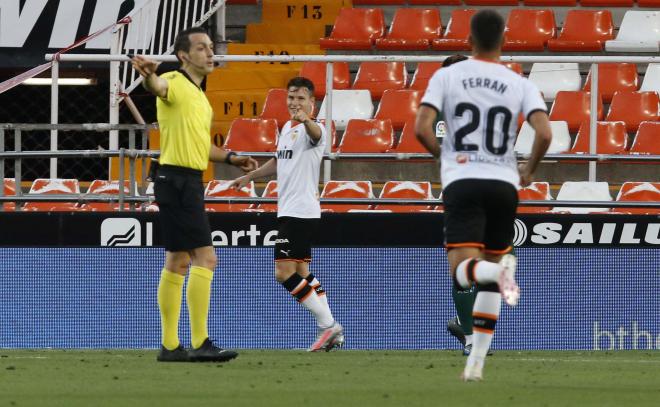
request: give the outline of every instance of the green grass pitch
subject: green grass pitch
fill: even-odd
[[[580,352],[498,352],[487,360],[483,383],[461,383],[458,378],[465,360],[457,351],[345,351],[311,354],[301,351],[263,350],[243,350],[238,359],[224,364],[156,363],[156,351],[107,350],[0,350],[0,406],[287,406],[629,406],[660,406],[660,351]]]

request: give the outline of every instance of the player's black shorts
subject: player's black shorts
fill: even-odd
[[[167,251],[187,251],[198,248],[212,245],[210,227],[204,204],[204,189],[202,181],[202,172],[188,168],[165,165],[161,165],[158,170],[154,185],[155,200],[159,207],[159,214],[164,245]]]
[[[315,218],[278,217],[278,234],[275,246],[275,261],[286,261],[307,262],[311,262],[311,246],[318,229],[320,220]]]
[[[514,223],[518,201],[517,190],[513,185],[507,182],[496,180],[474,179],[463,179],[451,183],[442,193],[445,210],[444,222],[445,244],[448,249],[459,247],[476,247],[495,254],[504,254],[510,250],[514,234]]]

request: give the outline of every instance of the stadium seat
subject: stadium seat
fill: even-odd
[[[523,69],[522,64],[515,62],[506,62],[502,61],[501,64],[512,70],[520,75],[523,75]]]
[[[474,6],[474,5],[483,6],[518,6],[518,0],[464,0],[464,4]]]
[[[388,89],[404,89],[407,82],[407,71],[404,62],[364,62],[361,63],[355,78],[352,88],[358,90],[365,89],[370,91],[373,100],[378,100],[381,98],[384,91]]]
[[[266,97],[261,114],[259,116],[260,119],[273,119],[277,121],[278,129],[281,129],[284,125],[291,117],[288,110],[287,104],[287,99],[288,93],[287,89],[270,89]]]
[[[390,120],[383,120],[371,119],[367,120],[357,119],[350,120],[338,148],[338,153],[384,153],[394,145],[394,141],[392,125]]]
[[[598,75],[599,79],[598,84],[598,91],[602,98],[604,103],[610,103],[615,92],[620,91],[636,91],[638,88],[638,77],[636,64],[632,63],[602,63],[597,65],[599,70]],[[591,70],[590,70],[583,90],[590,91],[591,85]]]
[[[401,90],[390,90],[385,91],[375,114],[374,119],[390,119],[392,123],[393,128],[398,131],[402,130],[406,123],[415,121],[417,111],[423,95],[421,91],[407,89]]]
[[[4,190],[4,195],[9,196],[16,195],[16,190],[15,179],[11,178],[4,178],[3,186]],[[13,211],[15,208],[15,203],[11,202],[5,202],[2,206],[4,211]]]
[[[225,142],[224,148],[229,151],[246,152],[274,152],[276,148],[276,140],[278,133],[277,121],[274,119],[252,119],[240,118],[233,121]]]
[[[552,102],[555,98],[558,91],[576,91],[580,90],[581,84],[581,78],[578,63],[534,63],[531,69],[528,79],[536,85],[543,95],[545,102]]]
[[[660,102],[657,92],[625,92],[621,91],[614,94],[606,120],[609,121],[625,121],[628,132],[635,132],[642,121],[658,121],[660,118],[658,107]]]
[[[564,121],[551,121],[552,140],[547,153],[552,154],[561,153],[569,151],[571,147],[571,139],[567,123]],[[535,131],[527,121],[525,121],[522,126],[515,143],[514,150],[518,153],[530,155],[535,136]]]
[[[660,52],[660,11],[636,11],[630,10],[625,13],[615,40],[606,41],[605,46],[606,51],[611,52],[647,52],[656,53]]]
[[[547,44],[549,50],[556,52],[583,52],[587,51],[598,52],[602,51],[606,40],[614,39],[614,26],[612,16],[610,10],[569,10],[566,15],[562,29],[557,39],[550,39]],[[525,0],[525,4],[529,3]]]
[[[239,190],[231,187],[232,180],[211,180],[207,185],[205,192],[205,197],[239,197],[243,198],[248,197],[256,197],[254,182],[252,181],[245,187]],[[239,212],[250,207],[250,204],[218,203],[206,203],[205,206],[207,211],[214,212]]]
[[[628,138],[625,123],[619,121],[617,122],[597,122],[596,154],[621,154],[626,152]],[[590,126],[588,122],[583,123],[578,132],[573,147],[570,152],[576,154],[588,154],[590,150]]]
[[[325,184],[320,198],[344,198],[348,199],[361,198],[374,198],[371,181],[329,181]],[[362,205],[356,204],[321,204],[322,212],[348,212],[352,210],[368,210],[370,205],[366,204]]]
[[[353,0],[352,3],[354,6],[357,5],[381,5],[385,6],[398,5],[404,5],[406,2],[406,0]]]
[[[438,62],[420,62],[417,66],[415,71],[411,82],[409,88],[415,90],[425,92],[428,85],[430,78],[436,71],[442,67],[442,63]]]
[[[440,13],[437,8],[433,9],[401,8],[396,10],[389,31],[384,38],[376,39],[375,44],[377,49],[382,50],[406,50],[411,51],[415,50],[419,51],[428,50],[432,41],[440,37],[442,32]]]
[[[572,182],[568,181],[563,183],[557,196],[557,201],[601,201],[608,202],[613,200],[609,192],[609,186],[607,182],[589,182],[585,181],[579,182]],[[604,207],[600,208],[592,207],[593,208],[567,207],[554,207],[551,212],[579,214],[584,214],[594,212],[606,212],[608,209]]]
[[[553,199],[550,193],[550,187],[548,182],[533,182],[528,186],[518,190],[518,197],[519,201],[528,200],[547,200],[549,201]],[[525,213],[543,213],[548,211],[552,208],[549,206],[545,207],[533,206],[526,206],[518,206],[517,211],[518,214]]]
[[[334,90],[332,94],[332,116],[338,130],[344,130],[351,119],[368,119],[372,118],[374,107],[369,90]],[[325,119],[326,111],[326,98],[324,98],[317,117],[320,119]]]
[[[408,4],[411,5],[417,5],[415,6],[424,5],[461,5],[463,1],[459,0],[408,0]]]
[[[369,50],[372,46],[377,38],[383,37],[385,31],[385,27],[382,9],[352,8],[342,8],[339,13],[335,21],[330,37],[320,39],[320,49],[356,50]]]
[[[407,199],[430,200],[434,199],[432,192],[431,183],[427,181],[423,182],[401,181],[389,181],[384,184],[379,197],[381,199]],[[434,205],[395,205],[381,204],[373,206],[375,210],[385,210],[393,212],[418,212],[422,210],[431,210]]]
[[[645,121],[640,124],[630,149],[630,154],[645,154],[660,155],[660,121],[653,122]]]
[[[650,63],[647,68],[639,91],[654,91],[660,93],[660,63]]]
[[[110,181],[106,180],[97,180],[99,179],[93,181],[89,186],[86,195],[114,195],[118,200],[119,190],[119,181],[117,180]],[[91,202],[80,205],[80,210],[82,211],[105,212],[116,211],[120,208],[118,203],[95,202]],[[124,193],[127,197],[130,193],[130,181],[126,180],[124,182]],[[124,210],[130,210],[130,204],[124,204]],[[135,188],[135,192],[139,197],[137,186],[136,184]]]
[[[326,91],[326,62],[305,62],[300,71],[300,76],[308,78],[314,83],[315,91],[315,97],[318,99],[324,98]],[[348,62],[333,62],[333,89],[337,90],[350,89],[350,74]]]
[[[33,181],[29,194],[46,194],[69,195],[76,195],[80,194],[79,183],[77,179],[54,179],[40,178]],[[76,202],[47,202],[41,201],[39,202],[29,202],[24,205],[24,211],[77,211],[78,209]]]
[[[452,51],[465,51],[470,50],[468,39],[470,32],[470,20],[477,10],[473,9],[454,9],[452,11],[450,19],[445,32],[443,38],[433,40],[431,45],[433,50]]]
[[[394,147],[387,151],[389,153],[429,153],[426,149],[418,140],[415,134],[414,127],[414,122],[410,122],[405,125],[401,134],[398,142]]]
[[[262,198],[278,198],[278,185],[276,180],[270,180],[267,184],[262,194]],[[277,203],[264,203],[262,204],[254,204],[250,205],[250,209],[253,209],[260,212],[277,212]]]
[[[625,182],[618,193],[616,201],[620,202],[631,201],[639,201],[660,202],[660,182]],[[620,208],[612,208],[612,212],[619,213],[637,214],[660,215],[660,207],[650,208],[628,208],[622,207]]]
[[[577,3],[577,0],[523,0],[523,4],[526,6],[542,6],[563,7],[575,7]]]
[[[570,132],[576,132],[579,128],[582,122],[589,121],[590,117],[590,92],[578,91],[558,91],[550,112],[550,120],[555,121],[566,121]],[[597,120],[602,120],[603,116],[603,107],[602,100],[598,98]]]
[[[553,10],[519,9],[513,9],[508,16],[504,33],[505,41],[502,49],[505,51],[543,51],[548,40],[555,37],[556,27]]]
[[[632,8],[633,6],[634,0],[580,0],[580,5],[583,7],[627,7]]]
[[[660,0],[638,0],[637,3],[639,7],[644,7],[659,8],[660,6]]]

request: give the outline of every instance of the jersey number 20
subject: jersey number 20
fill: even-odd
[[[510,110],[503,106],[493,106],[488,110],[485,134],[485,148],[491,153],[497,155],[503,155],[507,152],[509,135],[508,131],[512,118],[512,114]],[[480,119],[480,110],[474,104],[468,103],[458,103],[456,107],[454,115],[461,118],[468,110],[471,114],[471,121],[456,131],[454,135],[455,151],[476,151],[480,148],[475,144],[463,143],[463,138],[474,131],[479,127]],[[495,146],[494,131],[495,121],[498,115],[501,115],[503,120],[501,122],[502,127],[501,131],[502,135],[501,145]]]

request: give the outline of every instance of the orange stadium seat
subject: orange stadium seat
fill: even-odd
[[[374,198],[371,181],[329,181],[325,184],[320,198],[345,198],[349,199],[360,198]],[[360,204],[321,204],[322,211],[327,212],[347,212],[351,210],[369,210],[370,204],[358,205]]]
[[[452,50],[457,51],[465,51],[470,50],[468,39],[470,32],[470,20],[477,10],[473,9],[453,9],[452,13],[443,38],[433,40],[432,45],[432,50],[437,50],[448,51]]]
[[[599,79],[598,84],[598,91],[605,103],[610,103],[615,92],[620,91],[637,91],[639,81],[636,64],[632,63],[602,63],[597,65],[599,70],[598,75]],[[591,69],[585,84],[583,90],[590,91],[591,85]]]
[[[543,6],[564,7],[573,7],[577,5],[577,0],[523,0],[523,4],[526,6]]]
[[[369,90],[373,100],[377,100],[381,98],[385,90],[390,89],[404,89],[407,82],[407,71],[404,62],[365,62],[361,63],[351,89],[364,89]]]
[[[427,181],[423,182],[401,181],[387,181],[381,191],[379,198],[384,199],[409,199],[430,200],[434,199],[432,194],[431,183]],[[397,205],[386,204],[382,205],[375,205],[374,210],[388,210],[392,212],[416,212],[424,210],[431,210],[433,205]]]
[[[660,120],[658,108],[660,101],[657,92],[627,92],[621,91],[614,94],[606,120],[611,121],[625,121],[628,132],[635,132],[642,121],[656,121]]]
[[[118,200],[119,190],[119,181],[117,180],[112,181],[104,180],[100,180],[96,179],[90,184],[86,193],[88,195],[115,195]],[[95,202],[91,202],[80,205],[80,210],[86,211],[105,212],[116,211],[120,208],[118,203]],[[127,197],[130,192],[130,181],[126,180],[124,182],[124,193]],[[130,204],[124,204],[124,210],[130,210]],[[135,189],[137,196],[137,185]]]
[[[548,182],[533,182],[528,186],[518,190],[518,198],[520,201],[525,200],[552,200],[552,196],[550,194],[550,187]],[[543,213],[548,211],[552,208],[549,206],[545,207],[533,206],[518,206],[517,213]]]
[[[300,71],[300,76],[308,78],[314,83],[315,91],[315,97],[318,99],[324,98],[326,91],[326,62],[305,62]],[[350,89],[350,74],[348,62],[333,62],[333,89],[335,90]]]
[[[276,180],[270,180],[267,184],[262,194],[262,198],[278,198],[278,185]],[[267,212],[277,212],[277,203],[270,204],[272,203],[265,203],[256,205],[256,209],[260,211]]]
[[[631,201],[639,201],[660,202],[660,182],[625,182],[622,186],[617,196],[616,201],[620,202]],[[623,207],[619,208],[612,208],[612,212],[619,213],[639,214],[660,215],[660,208],[628,208]]]
[[[5,178],[3,188],[4,186],[4,196],[11,196],[16,195],[16,190],[15,179],[11,178]],[[13,211],[15,208],[15,203],[11,202],[6,202],[2,204],[5,211]]]
[[[441,36],[442,32],[440,13],[438,9],[401,8],[396,10],[389,31],[384,38],[376,39],[375,45],[378,50],[425,50],[429,49],[431,42]]]
[[[420,62],[418,64],[409,87],[411,89],[418,90],[424,92],[428,86],[428,82],[430,78],[436,71],[442,67],[442,63],[438,62]]]
[[[411,5],[461,5],[463,1],[459,0],[408,0],[408,4]]]
[[[639,7],[643,7],[658,8],[660,7],[660,0],[638,0],[637,2]]]
[[[464,3],[467,5],[492,6],[518,6],[518,0],[464,0]]]
[[[656,121],[656,122],[645,121],[640,124],[631,147],[630,149],[630,153],[635,154],[645,154],[660,155],[660,122]]]
[[[620,121],[616,122],[597,122],[596,154],[623,154],[627,148],[627,144],[628,138],[625,123]],[[583,153],[588,154],[590,150],[590,127],[589,122],[584,122],[580,127],[575,140],[571,153]]]
[[[569,131],[573,132],[577,131],[583,122],[588,122],[590,118],[590,92],[578,91],[558,91],[550,112],[550,121],[566,121],[568,125]],[[602,100],[598,97],[598,106],[597,119],[602,121],[603,115],[603,107]]]
[[[404,5],[406,2],[406,0],[354,0],[352,1],[353,5]]]
[[[549,39],[547,44],[550,51],[568,51],[575,52],[592,51],[599,52],[603,50],[605,41],[614,39],[614,26],[612,16],[610,10],[569,10],[566,15],[563,27],[557,39]]]
[[[231,187],[232,180],[211,180],[207,185],[205,192],[205,197],[242,197],[240,198],[256,197],[254,182],[252,181],[245,187],[239,190]],[[216,212],[239,212],[250,207],[250,204],[218,203],[206,203],[205,206],[207,211]]]
[[[404,127],[399,140],[395,147],[387,151],[391,153],[429,153],[426,149],[418,140],[415,134],[414,127],[414,122],[408,122]]]
[[[370,119],[366,120],[360,119],[354,119],[349,121],[346,129],[338,148],[338,153],[383,153],[394,146],[394,141],[392,124],[390,120],[382,120]]]
[[[321,49],[360,50],[369,50],[372,46],[377,38],[381,38],[384,34],[385,28],[383,13],[381,9],[349,8],[342,8],[339,13],[335,21],[330,37],[320,39],[320,45]]]
[[[276,148],[276,140],[278,132],[277,123],[276,119],[252,119],[240,118],[233,121],[228,133],[225,143],[224,148],[231,151],[246,152],[274,152]]]
[[[632,8],[633,6],[634,0],[580,0],[581,7],[627,7]]]
[[[420,91],[408,89],[398,90],[389,89],[384,92],[378,108],[373,119],[390,119],[392,123],[393,128],[398,131],[402,130],[405,124],[409,122],[414,122],[423,93]]]
[[[79,183],[77,179],[51,179],[42,178],[34,180],[29,193],[32,194],[47,194],[70,195],[75,195],[80,194]],[[24,210],[29,211],[77,211],[78,209],[76,202],[42,202],[29,202],[24,206]]]
[[[261,114],[259,116],[260,119],[275,119],[280,130],[288,120],[290,120],[291,115],[289,113],[287,105],[287,97],[288,93],[287,89],[270,89],[266,97]]]
[[[504,33],[505,41],[502,49],[506,51],[543,51],[548,40],[555,37],[556,29],[554,14],[552,10],[518,9],[513,9],[508,16]]]
[[[512,70],[520,75],[523,75],[523,68],[521,63],[513,62],[501,62],[501,64]]]

